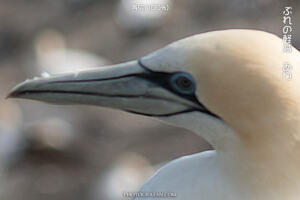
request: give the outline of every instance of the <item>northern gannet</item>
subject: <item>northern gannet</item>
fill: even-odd
[[[283,41],[276,36],[262,31],[237,29],[209,32],[189,37],[173,43],[138,60],[94,70],[80,72],[77,76],[71,73],[24,82],[13,89],[8,97],[31,99],[57,104],[87,104],[115,108],[159,119],[172,125],[190,130],[203,137],[213,146],[215,150],[182,157],[169,163],[161,169],[141,188],[140,192],[176,192],[175,200],[218,200],[222,199],[233,200],[283,200],[295,200],[300,198],[300,77],[300,52],[294,48],[290,54],[283,53]],[[284,62],[291,65],[292,80],[287,80],[283,75]],[[135,199],[152,199],[140,196]],[[157,195],[154,199],[160,199]]]

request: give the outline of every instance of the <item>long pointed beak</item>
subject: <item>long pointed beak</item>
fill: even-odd
[[[73,73],[54,76],[46,78],[39,78],[35,80],[29,80],[22,83],[15,87],[8,96],[8,98],[20,98],[36,100],[57,104],[82,104],[95,105],[105,107],[115,108],[127,111],[146,115],[155,116],[170,115],[175,113],[182,112],[193,109],[197,105],[183,98],[182,98],[156,83],[157,78],[152,79],[151,72],[140,65],[138,61],[132,61],[126,63]]]

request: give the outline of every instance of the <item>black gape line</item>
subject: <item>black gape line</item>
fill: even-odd
[[[197,104],[202,108],[200,109],[195,108],[175,113],[170,113],[163,116],[169,116],[188,112],[199,111],[221,120],[221,118],[207,109],[197,98],[194,91],[192,94],[184,94],[180,93],[173,88],[170,84],[170,79],[174,74],[181,73],[181,72],[168,73],[164,72],[156,72],[147,68],[141,61],[142,60],[138,60],[138,64],[144,69],[150,73],[144,74],[140,74],[136,75],[138,76],[159,85],[164,88],[179,96],[189,100]],[[134,113],[136,112],[131,112]],[[138,114],[140,113],[135,113]]]
[[[162,114],[150,114],[139,112],[129,110],[125,110],[125,111],[130,113],[142,115],[152,117],[167,117],[180,114],[192,112],[197,111],[196,109],[188,109],[186,110],[180,111],[172,113]]]

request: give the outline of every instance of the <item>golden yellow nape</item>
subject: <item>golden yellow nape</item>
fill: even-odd
[[[300,52],[291,46],[291,52],[284,52],[284,43],[279,37],[262,31],[237,29],[209,32],[189,37],[175,42],[138,60],[110,66],[103,68],[29,80],[15,87],[8,97],[37,100],[57,104],[84,104],[114,108],[159,119],[169,124],[190,130],[207,140],[216,150],[203,152],[179,158],[169,163],[158,171],[141,189],[134,199],[165,199],[168,195],[177,200],[218,200],[222,199],[233,200],[283,200],[300,200],[300,86]]]
[[[205,105],[213,112],[218,114],[222,119],[239,132],[249,136],[264,131],[268,128],[277,130],[276,129],[283,124],[278,123],[288,119],[289,123],[294,123],[294,120],[298,121],[298,114],[300,111],[300,93],[298,89],[300,85],[300,54],[298,50],[292,47],[292,53],[284,53],[283,49],[284,45],[282,40],[278,37],[272,34],[266,32],[253,30],[225,30],[205,33],[193,36],[176,42],[141,59],[144,64],[154,70],[167,72],[174,71],[187,71],[193,75],[197,81],[197,96],[201,102]]]
[[[276,130],[283,118],[291,120],[293,114],[300,112],[300,92],[297,91],[300,85],[299,73],[300,57],[298,50],[294,49],[291,54],[284,53],[282,40],[276,36],[271,34],[259,31],[241,30],[230,30],[228,31],[221,31],[205,34],[199,38],[199,43],[204,46],[200,53],[190,57],[194,66],[199,63],[202,65],[197,67],[192,67],[193,72],[201,82],[199,85],[199,94],[202,98],[202,101],[213,111],[219,114],[226,121],[239,132],[246,134],[260,133],[266,131]],[[292,77],[286,77],[286,72],[284,68],[287,63],[294,68],[289,71]]]

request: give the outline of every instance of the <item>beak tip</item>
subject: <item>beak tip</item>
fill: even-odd
[[[5,98],[7,101],[7,99],[16,98],[18,97],[18,92],[15,90],[11,90]]]
[[[17,98],[21,98],[19,97],[23,94],[22,93],[26,91],[24,88],[24,84],[25,86],[24,82],[22,83],[21,83],[16,86],[12,89],[11,90],[5,98],[6,99]]]

